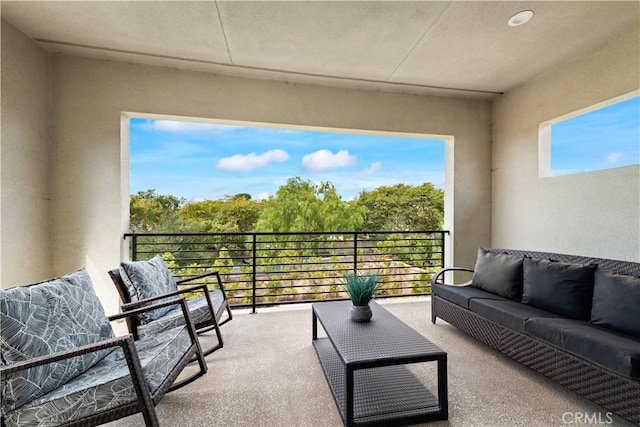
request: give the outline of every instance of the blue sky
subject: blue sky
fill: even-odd
[[[331,181],[344,200],[355,198],[362,190],[371,190],[380,186],[401,183],[416,185],[429,182],[442,189],[444,185],[444,141],[424,138],[381,136],[219,125],[145,119],[130,119],[130,190],[132,194],[142,190],[155,189],[157,193],[183,197],[189,201],[221,198],[239,193],[250,193],[254,199],[264,198],[273,193],[291,177],[297,176],[317,182]]]
[[[551,165],[552,175],[562,175],[631,165],[640,163],[640,97],[635,97],[625,101],[584,114],[552,125],[551,130]]]
[[[344,200],[355,198],[362,191],[399,183],[414,185],[429,181],[439,188],[444,188],[444,140],[410,137],[399,137],[250,127],[145,119],[130,119],[130,190],[132,194],[154,188],[159,194],[171,194],[189,200],[218,199],[239,193],[250,193],[255,200],[272,194],[291,177],[296,176],[317,182],[331,181]],[[632,165],[640,163],[640,96],[554,124],[551,128],[551,160],[552,175],[560,175]]]

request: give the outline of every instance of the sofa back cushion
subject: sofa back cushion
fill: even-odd
[[[175,291],[177,290],[177,286],[160,255],[156,255],[152,259],[145,261],[123,262],[120,267],[120,271],[122,279],[126,286],[133,302]],[[175,306],[168,306],[144,313],[140,317],[140,321],[144,324],[156,320],[175,308]],[[160,301],[154,301],[155,304]]]
[[[549,260],[542,260],[524,259],[524,285],[522,302],[569,318],[588,321],[591,314],[591,303],[593,294],[595,265],[585,265],[557,262]]]
[[[520,301],[522,296],[523,282],[523,258],[515,256],[503,254],[495,254],[487,252],[480,248],[478,254],[471,285],[472,286],[497,295],[516,301]]]
[[[640,278],[627,275],[620,275],[604,270],[598,270],[595,274],[595,282],[591,315],[591,323],[640,338]]]
[[[3,365],[23,361],[80,346],[90,344],[114,337],[113,331],[95,292],[90,278],[85,268],[65,276],[29,286],[0,290],[0,347]],[[8,375],[3,380],[2,410],[11,410],[35,399],[61,386],[90,368],[110,353],[113,349],[107,349],[67,359]]]

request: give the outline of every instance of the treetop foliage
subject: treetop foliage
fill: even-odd
[[[266,200],[256,201],[247,193],[240,193],[223,199],[188,202],[184,199],[169,195],[159,195],[152,189],[139,192],[130,197],[130,228],[132,232],[251,232],[255,231],[272,232],[364,231],[414,231],[437,230],[442,228],[444,215],[444,193],[429,183],[413,186],[404,183],[391,186],[382,186],[370,191],[363,191],[356,200],[344,201],[330,182],[318,183],[296,177],[290,179]]]
[[[275,195],[263,202],[263,209],[256,225],[256,231],[273,232],[337,231],[358,229],[363,223],[365,211],[362,207],[342,201],[331,182],[316,183],[309,181],[304,181],[298,177],[288,179],[287,183],[279,188]]]

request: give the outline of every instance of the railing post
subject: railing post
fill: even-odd
[[[252,236],[252,296],[251,300],[252,308],[252,314],[256,314],[256,289],[257,271],[257,267],[256,263],[257,259],[257,235],[254,233]]]
[[[354,261],[353,265],[354,269],[354,273],[356,273],[358,268],[358,263],[357,265],[358,259],[358,233],[354,231],[353,235],[354,239]]]
[[[132,243],[131,252],[132,261],[137,261],[137,240],[138,236],[136,235],[132,235],[132,240],[131,245]]]
[[[440,256],[441,264],[440,268],[445,268],[445,233],[444,231],[440,231],[441,241],[441,251]]]

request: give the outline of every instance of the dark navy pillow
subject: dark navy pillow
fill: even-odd
[[[522,302],[535,307],[565,316],[569,318],[588,321],[590,318],[594,284],[594,274],[597,266],[565,263],[546,260],[524,259],[524,282]]]
[[[485,251],[481,248],[478,252],[477,260],[474,271],[471,286],[478,288],[491,293],[505,297],[515,301],[520,301],[522,296],[523,258],[505,254],[495,254]]]
[[[640,317],[638,313],[640,309],[640,278],[627,275],[621,275],[605,270],[598,270],[595,274],[595,284],[593,298],[593,305],[591,313],[591,323],[640,338]]]

